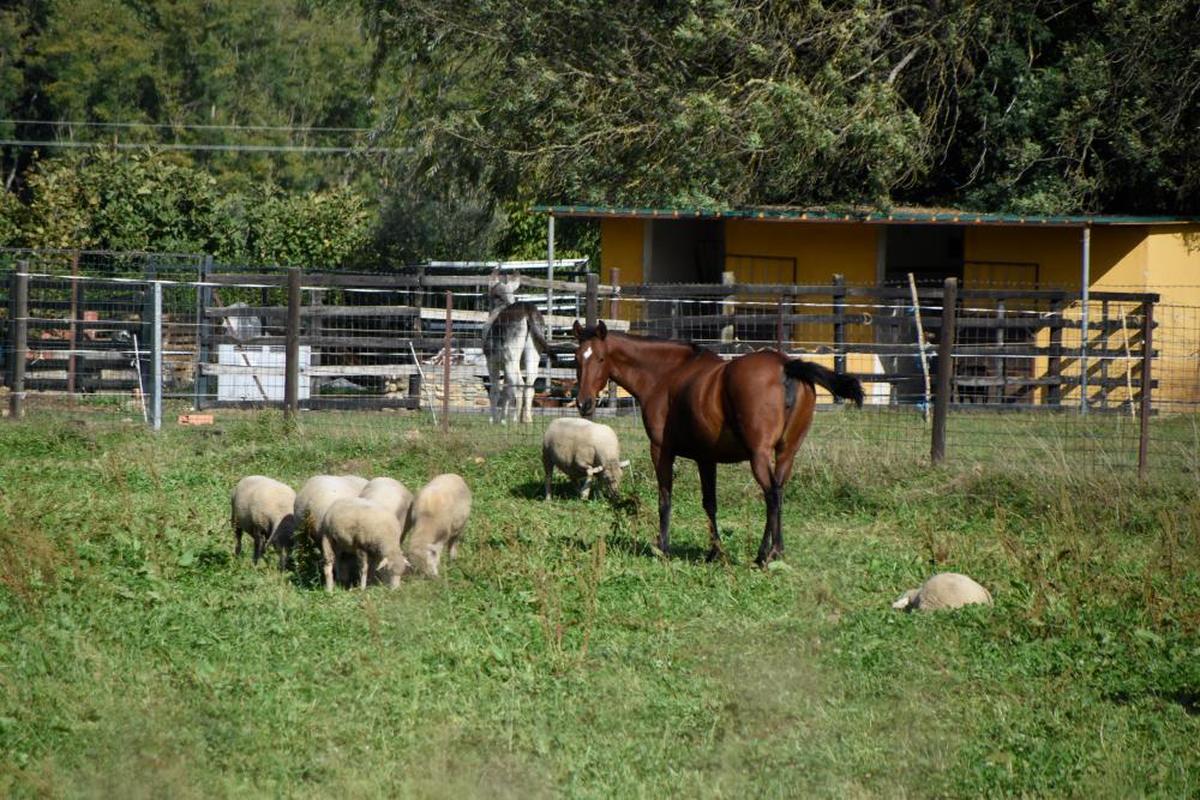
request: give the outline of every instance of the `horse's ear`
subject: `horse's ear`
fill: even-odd
[[[606,339],[607,333],[607,328],[603,320],[599,320],[596,325],[596,330],[598,338],[602,340]]]
[[[582,340],[583,329],[578,320],[575,320],[572,329],[573,333],[577,340]]]

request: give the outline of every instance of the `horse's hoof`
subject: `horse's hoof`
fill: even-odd
[[[706,555],[705,561],[709,563],[724,559],[725,554],[722,548],[718,547],[712,547]]]

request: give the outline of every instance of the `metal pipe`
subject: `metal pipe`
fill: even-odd
[[[163,347],[162,324],[162,283],[157,281],[152,284],[152,343],[151,366],[151,423],[153,431],[160,431],[162,423],[163,382]]]
[[[552,213],[548,218],[547,259],[547,280],[551,283],[547,287],[547,306],[545,324],[547,338],[553,338],[552,319],[554,312],[554,293],[553,289],[555,249],[555,218]]]
[[[1081,389],[1080,406],[1081,413],[1086,414],[1088,409],[1088,362],[1087,358],[1089,335],[1089,311],[1090,267],[1090,224],[1083,227],[1082,253],[1081,300],[1082,310],[1081,319],[1080,368],[1080,385]]]

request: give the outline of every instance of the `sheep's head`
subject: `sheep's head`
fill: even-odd
[[[411,572],[411,565],[402,552],[397,551],[388,556],[381,559],[376,568],[376,574],[379,580],[390,588],[394,589],[398,587],[404,574]]]
[[[892,607],[899,610],[912,611],[918,607],[918,603],[919,589],[914,588],[907,591],[899,598],[893,602]]]
[[[295,516],[292,514],[286,514],[277,524],[270,537],[271,542],[284,547],[291,546],[294,540],[297,527]]]
[[[623,470],[631,465],[627,459],[622,461],[609,461],[602,464],[588,469],[588,476],[599,476],[608,492],[612,495],[616,496],[623,474]]]

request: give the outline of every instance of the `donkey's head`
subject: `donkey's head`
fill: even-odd
[[[489,288],[489,296],[492,308],[495,309],[515,303],[515,293],[520,284],[519,279],[511,281],[511,282],[506,279],[492,284]]]

